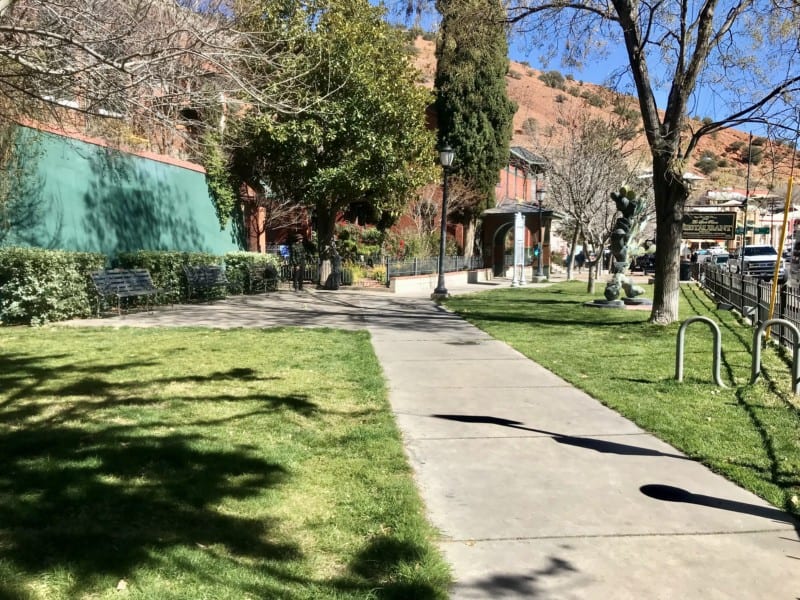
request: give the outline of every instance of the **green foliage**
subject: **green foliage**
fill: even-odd
[[[640,112],[628,102],[621,97],[617,97],[614,102],[614,106],[612,112],[620,117],[625,122],[640,122]]]
[[[463,210],[463,218],[468,219],[495,204],[495,190],[500,170],[508,164],[509,144],[513,131],[513,117],[517,107],[508,97],[505,76],[509,66],[506,33],[503,23],[505,15],[502,4],[496,1],[487,3],[480,0],[438,0],[435,5],[442,16],[439,40],[436,47],[437,69],[434,87],[437,91],[436,104],[440,142],[450,144],[455,150],[454,171],[477,192],[478,203]]]
[[[757,146],[753,145],[748,151],[742,151],[742,159],[744,163],[748,163],[748,162],[752,165],[757,165],[761,163],[763,159],[764,155],[764,150],[762,146]]]
[[[343,260],[355,262],[361,260],[361,257],[371,257],[381,254],[381,247],[386,237],[386,233],[374,227],[368,226],[361,226],[353,224],[342,224],[337,226],[337,249],[339,254]]]
[[[536,118],[532,117],[527,117],[523,122],[522,126],[522,130],[524,134],[529,136],[533,136],[537,133],[538,129],[538,122]]]
[[[580,90],[578,86],[572,86],[567,89],[567,91],[571,96],[575,97],[579,97],[580,95]]]
[[[237,203],[238,197],[231,176],[229,161],[222,147],[220,135],[215,131],[209,131],[204,135],[202,144],[203,152],[202,162],[206,170],[206,178],[211,197],[214,201],[217,215],[221,228],[224,228],[230,218]]]
[[[188,290],[183,267],[188,266],[213,265],[222,263],[220,257],[208,253],[166,251],[137,251],[119,253],[114,262],[114,267],[129,269],[140,268],[147,269],[156,287],[162,289],[165,293],[156,300],[161,303],[167,303],[177,301],[188,296]]]
[[[226,253],[223,257],[225,268],[226,276],[229,282],[228,288],[231,293],[241,294],[253,291],[249,279],[249,268],[255,266],[272,267],[276,275],[279,273],[281,262],[277,255],[241,251]]]
[[[522,73],[513,69],[509,69],[508,74],[508,76],[514,79],[518,80],[522,78]]]
[[[733,153],[738,152],[744,147],[748,145],[745,142],[740,140],[735,141],[730,143],[727,148],[726,148],[728,152],[732,152]]]
[[[102,254],[72,252],[34,248],[22,248],[8,247],[0,249],[0,320],[5,324],[24,324],[39,325],[50,322],[91,315],[92,290],[88,273],[103,268],[106,258]]]
[[[595,107],[602,108],[606,105],[606,101],[602,96],[595,92],[586,90],[581,93],[581,97],[585,99],[588,104]]]
[[[763,146],[767,144],[769,140],[765,137],[763,137],[757,136],[752,139],[752,145],[755,146]]]
[[[712,122],[713,124],[713,119],[711,117],[705,116],[707,117],[703,117],[701,121],[703,125],[710,125]]]
[[[557,94],[553,100],[557,103],[564,103],[567,99],[566,95],[561,94]]]
[[[559,71],[555,70],[550,70],[552,71],[545,72],[539,75],[538,79],[542,81],[548,87],[559,89],[564,89],[565,84],[565,80],[563,75]]]
[[[434,161],[434,136],[425,127],[425,113],[431,93],[415,84],[417,73],[405,52],[402,34],[384,22],[382,9],[370,6],[366,0],[327,0],[311,5],[293,0],[282,3],[262,2],[262,19],[301,23],[308,29],[304,45],[300,50],[310,61],[301,83],[318,99],[312,110],[289,114],[247,114],[236,133],[239,149],[235,159],[236,173],[245,181],[265,180],[279,196],[306,206],[315,214],[320,252],[326,257],[329,251],[337,215],[353,203],[362,202],[372,205],[377,213],[389,220],[403,212],[411,192],[437,177]]]
[[[701,154],[698,160],[693,165],[700,170],[705,175],[710,175],[720,166],[718,156],[709,150],[704,150]]]

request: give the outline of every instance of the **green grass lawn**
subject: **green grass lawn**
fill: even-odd
[[[432,544],[436,534],[427,524],[388,404],[382,375],[365,332],[295,329],[214,331],[206,330],[0,328],[0,598],[293,599],[446,598],[450,571]]]
[[[696,286],[682,286],[680,312],[682,320],[695,314],[710,316],[720,324],[723,340],[721,379],[730,387],[722,389],[712,384],[712,337],[708,326],[700,322],[689,326],[686,333],[684,383],[674,381],[676,342],[679,323],[666,327],[647,324],[649,311],[586,308],[583,303],[594,298],[586,294],[586,283],[574,282],[543,288],[508,289],[452,298],[446,305],[496,338],[500,339],[685,453],[779,507],[800,514],[800,401],[792,394],[789,362],[771,349],[762,353],[764,378],[749,386],[753,329],[739,324],[730,312],[715,310],[715,304]]]

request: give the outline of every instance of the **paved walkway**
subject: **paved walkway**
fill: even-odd
[[[493,339],[421,296],[398,297],[384,292],[302,292],[284,292],[100,320],[105,325],[202,325],[220,327],[292,325],[367,328],[388,380],[391,402],[432,523],[442,532],[441,547],[452,565],[457,582],[452,592],[453,599],[539,598],[556,599],[800,599],[800,526],[783,513],[699,465],[504,344]],[[450,289],[454,294],[490,288],[493,283]]]

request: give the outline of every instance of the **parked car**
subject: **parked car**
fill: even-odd
[[[727,253],[718,253],[716,254],[712,254],[709,259],[709,264],[720,266],[725,266],[731,256]]]
[[[776,249],[769,245],[746,245],[739,253],[731,256],[727,262],[729,270],[734,273],[740,273],[766,280],[771,279],[774,275],[776,260],[780,263],[778,279],[778,283],[782,284],[786,282],[788,277],[785,262],[779,257]]]

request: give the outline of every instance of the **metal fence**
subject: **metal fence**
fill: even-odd
[[[427,257],[425,258],[413,258],[402,260],[384,259],[383,264],[386,268],[388,285],[392,277],[422,275],[438,273],[438,257]],[[444,259],[444,272],[450,272],[473,269],[482,268],[484,262],[480,257],[446,256]]]
[[[769,308],[773,284],[771,280],[765,281],[753,277],[732,273],[723,267],[711,264],[704,263],[693,266],[693,276],[712,296],[719,303],[728,304],[750,317],[753,323],[763,322],[769,318]],[[790,283],[778,287],[773,314],[773,318],[785,319],[800,328],[800,287],[795,283]],[[778,325],[771,328],[772,334],[782,345],[792,346],[793,338],[788,328]]]

